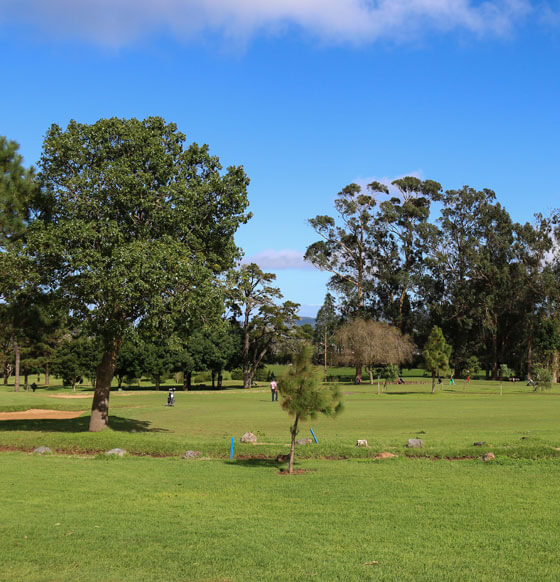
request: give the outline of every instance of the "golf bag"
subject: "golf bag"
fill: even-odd
[[[168,395],[167,404],[169,406],[174,406],[174,390],[171,388],[169,391]]]

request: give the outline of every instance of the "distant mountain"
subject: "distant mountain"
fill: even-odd
[[[306,324],[310,324],[315,328],[316,318],[310,317],[300,317],[299,321],[296,322],[295,325],[300,326],[302,326]]]

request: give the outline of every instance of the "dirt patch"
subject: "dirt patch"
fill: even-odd
[[[43,419],[72,419],[80,416],[86,411],[63,411],[57,410],[35,409],[30,409],[25,411],[7,412],[0,412],[0,421],[5,420],[20,420]]]
[[[381,452],[376,455],[375,455],[374,459],[382,459],[395,458],[398,456],[394,454],[389,452]]]
[[[294,469],[292,473],[291,474],[287,471],[289,470],[283,470],[278,472],[278,475],[299,475],[308,473],[308,471],[301,469]]]
[[[63,394],[65,395],[50,395],[48,396],[52,398],[73,399],[83,399],[92,398],[94,394],[84,394],[86,395],[80,394],[75,394],[77,395],[71,394],[72,395],[68,394],[69,395]]]

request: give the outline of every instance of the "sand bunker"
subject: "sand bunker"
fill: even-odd
[[[83,414],[86,411],[63,411],[57,410],[35,409],[30,409],[25,411],[9,412],[0,412],[0,420],[17,420],[40,419],[69,419],[76,418]]]
[[[92,398],[94,394],[64,394],[60,395],[49,395],[49,397],[53,398],[74,399],[79,399]]]

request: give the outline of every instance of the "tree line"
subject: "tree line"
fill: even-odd
[[[247,193],[249,180],[242,166],[223,167],[206,145],[187,144],[185,134],[158,116],[143,120],[110,118],[88,125],[71,121],[65,129],[53,124],[47,132],[37,169],[25,168],[16,143],[0,137],[0,363],[5,381],[13,373],[17,391],[20,377],[43,371],[47,383],[52,372],[74,387],[83,376],[91,379],[95,389],[89,430],[101,430],[108,425],[110,387],[115,375],[119,383],[148,374],[158,387],[162,379],[177,373],[188,390],[195,371],[209,370],[213,384],[220,386],[223,370],[236,370],[248,388],[267,358],[285,362],[303,340],[315,340],[317,362],[354,364],[359,377],[364,366],[372,381],[381,368],[386,378],[394,377],[403,361],[419,361],[432,331],[438,327],[451,346],[450,365],[458,372],[480,366],[494,379],[505,368],[531,376],[536,364],[558,373],[560,337],[557,308],[559,292],[558,214],[536,215],[534,223],[515,224],[490,190],[443,190],[438,182],[407,177],[386,185],[374,181],[364,189],[354,183],[341,190],[335,201],[335,216],[321,215],[308,221],[321,238],[307,249],[305,258],[317,267],[332,273],[329,292],[318,314],[315,329],[296,326],[298,304],[284,300],[273,275],[252,264],[241,264],[242,252],[233,239],[237,228],[251,218]],[[440,359],[424,350],[425,362]]]
[[[537,368],[550,371],[557,382],[560,363],[560,318],[558,310],[560,296],[559,213],[556,209],[547,216],[536,213],[533,222],[515,223],[490,189],[477,190],[468,186],[444,191],[438,182],[409,176],[393,181],[390,186],[373,181],[366,188],[351,183],[336,196],[333,215],[319,215],[309,220],[320,239],[308,247],[305,258],[318,268],[332,274],[328,286],[338,299],[329,293],[318,313],[315,340],[324,362],[337,360],[340,349],[340,326],[356,320],[386,322],[414,340],[416,361],[422,358],[422,350],[434,328],[439,327],[451,347],[450,366],[458,374],[484,370],[488,378],[498,379],[502,365],[519,375],[531,377]],[[355,357],[355,364],[365,364],[364,355]]]

